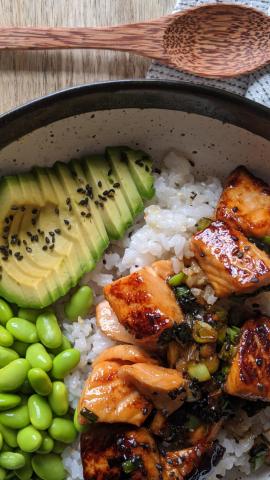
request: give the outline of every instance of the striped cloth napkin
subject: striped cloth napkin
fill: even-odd
[[[147,78],[154,79],[162,79],[179,80],[195,84],[211,86],[219,88],[241,95],[270,107],[270,65],[262,69],[251,74],[235,78],[223,80],[219,80],[205,79],[178,71],[160,64],[157,62],[153,62],[148,72]],[[270,15],[270,0],[178,0],[174,12],[179,11],[202,4],[211,3],[230,3],[247,5],[261,10]]]

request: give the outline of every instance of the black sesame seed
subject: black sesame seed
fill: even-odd
[[[59,215],[59,209],[57,206],[54,210],[57,215]]]
[[[22,241],[24,245],[27,245],[27,242],[24,238],[23,241]],[[11,243],[12,243],[12,242],[11,241]]]
[[[55,232],[53,231],[49,231],[49,235],[52,237],[56,236],[55,235]]]
[[[102,183],[99,179],[97,186],[98,185],[99,188],[102,188]]]
[[[55,243],[55,237],[52,238],[52,243]]]
[[[153,172],[159,174],[161,174],[161,169],[157,168],[154,168]]]
[[[58,228],[56,228],[55,231],[56,234],[60,235],[61,234],[61,230]]]
[[[46,236],[45,239],[45,241],[48,245],[50,242],[50,241],[49,237]]]
[[[26,231],[27,235],[27,236],[32,237],[32,233],[28,231],[27,233]]]
[[[12,215],[9,216],[10,221],[12,221],[14,218],[14,216]]]
[[[31,222],[34,227],[36,224],[36,220],[34,219],[32,219]]]
[[[48,247],[50,248],[48,249],[53,250],[55,245],[53,244]]]
[[[66,199],[66,203],[68,206],[71,202],[71,201],[70,197],[67,197]]]
[[[11,210],[15,211],[18,210],[19,207],[15,205],[11,207]]]
[[[115,182],[113,185],[114,188],[120,188],[120,183],[119,182]]]
[[[13,253],[11,249],[9,249],[8,252],[11,257]]]
[[[70,222],[68,221],[70,220],[64,219],[64,223],[67,225],[69,225]]]
[[[83,211],[81,211],[81,216],[86,216],[86,213]]]
[[[71,210],[73,209],[71,203],[68,207],[69,212],[73,211]]]
[[[32,209],[32,214],[37,214],[38,213],[38,209],[34,208],[36,209]]]
[[[232,210],[235,214],[238,210],[238,206],[237,208],[236,206],[232,208]]]
[[[86,214],[86,218],[90,218],[92,216],[90,212]]]
[[[237,253],[237,257],[240,259],[242,259],[244,255],[244,253],[240,251]]]
[[[107,175],[110,176],[112,175],[112,171],[111,167],[108,171]]]
[[[72,226],[71,228],[71,225],[68,225],[67,229],[70,230],[71,230]]]
[[[32,253],[32,248],[27,246],[26,249],[26,250],[28,253]]]
[[[84,189],[80,187],[80,188],[77,189],[77,193],[79,193],[84,194],[85,192],[85,190]]]
[[[149,169],[148,165],[145,166],[145,171],[148,172],[150,171],[150,167]]]
[[[47,251],[48,248],[47,245],[44,245],[42,248],[43,251]]]
[[[95,202],[94,202],[96,206],[99,206],[99,203],[96,199]]]
[[[17,239],[17,246],[20,246],[21,244],[21,240],[19,239]]]
[[[4,223],[9,223],[10,220],[9,217],[6,217],[4,221],[6,222]]]
[[[8,259],[8,257],[7,256],[3,256],[2,259],[3,261],[7,261]]]

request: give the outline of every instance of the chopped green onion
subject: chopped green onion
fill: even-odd
[[[196,379],[200,382],[204,382],[210,380],[211,378],[211,376],[207,367],[204,363],[193,363],[189,365],[188,369],[188,373],[191,378],[195,378]]]
[[[201,425],[201,423],[199,419],[195,416],[191,414],[189,416],[188,414],[187,421],[185,422],[185,426],[188,430],[192,430],[193,431]]]
[[[138,457],[134,457],[122,463],[122,468],[125,474],[129,474],[133,472],[138,469],[141,465],[141,459]]]
[[[257,470],[264,464],[268,450],[268,447],[264,444],[262,443],[252,448],[250,454],[251,454],[250,461],[252,471],[256,471]]]
[[[187,277],[187,275],[183,272],[181,272],[177,274],[169,278],[171,279],[168,280],[168,284],[173,287],[174,287],[178,286],[186,281]]]
[[[97,422],[98,418],[98,416],[93,412],[92,411],[85,408],[83,408],[80,412],[81,415],[89,421],[87,422],[93,423]]]
[[[232,344],[236,344],[237,343],[240,332],[240,328],[236,327],[237,326],[232,326],[227,328],[226,334],[229,339],[229,340]]]
[[[265,243],[269,245],[270,245],[270,236],[268,235],[263,237],[262,238],[261,240]]]
[[[232,360],[236,353],[237,349],[236,347],[226,341],[223,345],[220,352],[219,353],[218,357],[226,362]]]
[[[192,332],[193,338],[197,343],[212,343],[216,342],[217,338],[217,332],[212,326],[207,323],[199,320],[194,323]]]
[[[212,220],[206,217],[202,217],[197,223],[196,225],[197,229],[197,231],[201,231],[208,227],[212,222]]]

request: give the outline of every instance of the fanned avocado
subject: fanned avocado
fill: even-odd
[[[109,244],[110,239],[120,239],[132,223],[134,218],[143,208],[143,198],[149,198],[154,194],[150,160],[141,152],[136,152],[124,147],[116,148],[107,148],[106,156],[93,156],[80,160],[73,160],[68,164],[58,162],[51,168],[34,168],[31,173],[3,177],[0,182],[0,202],[1,206],[0,227],[0,295],[21,307],[42,308],[50,304],[66,293],[71,287],[75,285],[83,274],[93,269]],[[140,157],[140,165],[136,163]],[[140,166],[143,161],[144,169]]]

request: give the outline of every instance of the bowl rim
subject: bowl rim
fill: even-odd
[[[62,119],[88,112],[104,110],[137,108],[144,109],[150,108],[180,110],[190,113],[196,113],[221,120],[225,123],[229,123],[246,129],[270,141],[270,108],[246,98],[217,88],[178,81],[145,79],[139,80],[127,80],[107,81],[80,85],[59,90],[27,102],[0,115],[0,149],[41,127]]]

